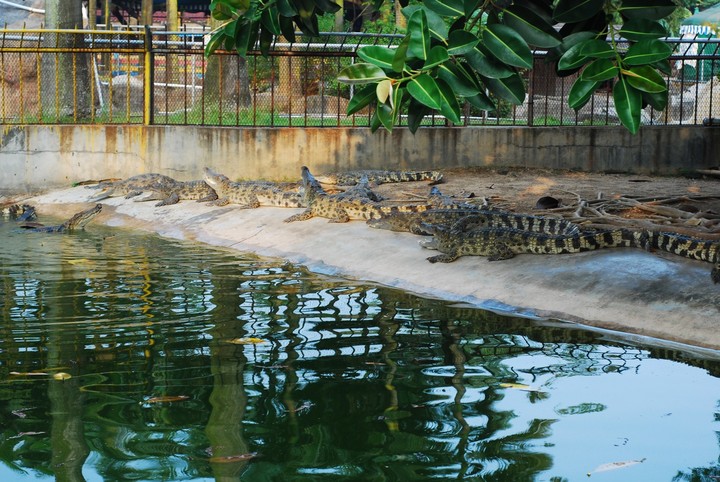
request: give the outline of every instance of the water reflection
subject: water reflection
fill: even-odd
[[[576,480],[603,463],[645,460],[613,473],[613,480],[700,480],[720,476],[717,462],[719,363],[606,339],[567,324],[551,326],[418,298],[396,290],[317,277],[281,263],[95,227],[92,232],[58,236],[20,232],[8,224],[0,226],[0,261],[2,313],[0,356],[0,474],[13,479],[98,480],[365,480]],[[691,440],[686,447],[677,447],[677,439]]]

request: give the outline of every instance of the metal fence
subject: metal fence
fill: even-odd
[[[353,87],[337,82],[336,75],[342,68],[355,61],[357,48],[370,43],[394,47],[402,37],[398,35],[376,35],[353,33],[328,33],[323,36],[290,44],[278,41],[267,58],[252,50],[244,60],[233,53],[221,52],[209,58],[203,57],[207,31],[160,32],[147,29],[138,31],[72,30],[0,30],[0,124],[127,123],[272,127],[311,127],[366,126],[370,125],[371,113],[368,109],[351,116],[345,115]],[[549,125],[619,125],[609,88],[596,93],[588,104],[577,112],[567,106],[567,96],[575,76],[557,77],[546,52],[535,52],[535,68],[525,73],[528,95],[524,104],[517,106],[500,100],[494,112],[480,112],[468,105],[463,106],[462,125],[544,126]],[[701,124],[705,118],[720,117],[718,74],[720,70],[720,42],[713,38],[667,38],[675,48],[670,64],[672,71],[666,78],[670,91],[668,107],[661,112],[646,108],[641,119],[646,124]],[[442,116],[430,116],[426,120],[427,125],[450,125]]]

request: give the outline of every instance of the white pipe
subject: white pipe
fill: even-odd
[[[4,4],[13,7],[24,10],[29,11],[33,13],[40,13],[42,14],[46,13],[44,9],[38,9],[22,5],[7,1],[8,0],[0,0],[0,4]]]

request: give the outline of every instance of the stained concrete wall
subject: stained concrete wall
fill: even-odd
[[[181,126],[93,125],[32,126],[5,126],[0,132],[0,192],[37,191],[67,186],[79,180],[129,176],[145,172],[160,172],[182,180],[201,178],[203,166],[210,166],[234,179],[298,179],[301,165],[307,165],[316,173],[362,168],[426,169],[476,166],[546,168],[602,172],[626,172],[652,174],[672,174],[719,166],[720,156],[715,147],[720,139],[720,128],[696,126],[644,126],[634,137],[621,127],[536,127],[426,128],[413,135],[406,129],[372,132],[366,128],[227,128]]]

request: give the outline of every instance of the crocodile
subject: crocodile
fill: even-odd
[[[159,200],[155,205],[157,207],[175,204],[182,200],[194,200],[198,202],[207,202],[217,200],[218,196],[214,189],[207,184],[204,180],[196,180],[192,181],[178,181],[172,186],[162,186],[155,189],[147,196],[141,199],[135,200],[141,202]]]
[[[711,278],[714,283],[720,283],[720,241],[714,240],[707,240],[670,232],[647,231],[647,244],[649,249],[662,251],[674,254],[690,259],[704,261],[713,263],[713,267],[711,271]]]
[[[102,204],[97,204],[93,207],[77,213],[69,219],[60,225],[48,226],[39,226],[35,224],[24,225],[20,226],[34,232],[55,233],[71,232],[75,230],[82,229],[100,213],[102,209]]]
[[[568,221],[554,218],[512,213],[505,211],[486,209],[468,204],[454,205],[443,204],[444,207],[417,213],[399,213],[370,220],[366,223],[373,228],[395,231],[407,231],[414,234],[429,235],[423,228],[424,224],[436,225],[440,224],[450,226],[464,218],[463,229],[467,230],[472,227],[481,227],[508,228],[550,234],[561,234],[570,235],[579,233],[581,229],[578,225]]]
[[[13,204],[2,209],[2,214],[11,218],[19,222],[24,222],[29,221],[36,218],[36,212],[34,207],[30,205],[26,204]]]
[[[217,192],[218,199],[212,202],[213,205],[222,206],[230,203],[237,204],[244,208],[256,208],[260,206],[271,206],[295,208],[305,206],[302,194],[296,191],[287,191],[277,184],[269,181],[254,181],[234,182],[222,174],[217,173],[206,167],[204,170],[205,174],[205,182]]]
[[[441,254],[427,258],[431,263],[442,262],[451,262],[462,256],[470,255],[485,256],[491,261],[508,259],[522,253],[535,254],[562,254],[577,253],[605,248],[622,247],[636,247],[647,248],[649,244],[646,232],[629,230],[623,228],[593,232],[582,232],[569,235],[565,234],[550,234],[503,227],[480,228],[464,231],[456,226],[451,227],[426,224],[423,228],[434,236],[430,241],[420,243],[426,248],[439,250]]]
[[[127,199],[141,194],[145,191],[160,191],[173,188],[179,183],[171,177],[156,173],[149,173],[133,176],[121,181],[98,184],[98,187],[102,190],[97,194],[90,197],[88,201],[96,202],[109,197],[118,196],[123,196]]]
[[[382,205],[363,196],[351,193],[327,194],[305,165],[301,170],[304,193],[305,211],[287,218],[284,222],[291,222],[305,220],[315,217],[322,217],[329,218],[331,222],[341,223],[353,220],[368,220],[400,212],[406,212],[411,211],[415,212],[422,211],[432,208],[431,204],[398,206]]]
[[[317,176],[316,180],[322,184],[329,184],[343,186],[354,185],[360,182],[365,175],[369,181],[376,184],[419,181],[431,181],[430,185],[441,183],[443,179],[442,172],[429,170],[424,171],[384,170],[357,170],[330,174],[322,176]]]

